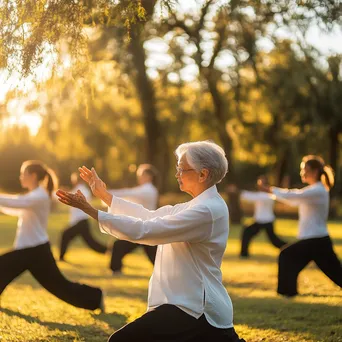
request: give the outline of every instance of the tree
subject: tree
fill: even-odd
[[[192,83],[199,84],[203,93],[204,105],[198,106],[201,125],[209,128],[214,136],[218,136],[225,149],[230,162],[230,179],[237,178],[235,168],[237,157],[235,150],[236,136],[235,127],[243,127],[244,136],[255,131],[262,133],[265,125],[257,118],[251,119],[251,108],[248,103],[251,99],[267,103],[267,108],[277,108],[276,99],[262,98],[276,82],[276,78],[269,80],[269,75],[276,76],[286,70],[279,67],[279,73],[264,71],[262,52],[258,45],[261,38],[268,37],[276,45],[279,39],[269,31],[270,27],[284,26],[290,29],[298,26],[306,28],[313,22],[325,28],[342,21],[339,15],[339,4],[334,1],[305,0],[299,3],[293,0],[283,1],[268,0],[264,1],[250,0],[219,1],[211,0],[202,1],[199,14],[185,13],[182,17],[171,0],[159,1],[141,1],[125,0],[118,2],[105,0],[93,1],[89,0],[79,1],[57,0],[59,1],[2,0],[0,11],[0,66],[19,71],[20,75],[26,75],[33,72],[35,67],[42,64],[44,55],[51,50],[50,55],[58,64],[61,60],[59,53],[66,41],[73,63],[73,77],[86,74],[86,70],[93,60],[94,54],[88,52],[88,33],[97,29],[116,42],[121,54],[119,65],[125,68],[123,75],[128,75],[135,87],[143,115],[146,138],[146,160],[156,164],[160,168],[168,169],[169,156],[168,139],[170,135],[160,117],[159,104],[155,85],[160,81],[148,77],[144,44],[148,39],[168,33],[173,35],[170,45],[176,61],[188,59],[189,63],[197,66],[198,76]],[[166,25],[153,16],[159,3],[163,4],[170,12]],[[272,110],[273,121],[276,132],[280,132],[282,119],[278,115],[278,111]],[[292,95],[298,96],[299,109],[303,107],[301,101],[307,101],[307,97],[296,90]],[[246,139],[251,145],[251,152],[256,145],[251,139]],[[91,107],[88,102],[83,115]],[[221,64],[225,59],[229,59],[230,63]],[[283,140],[279,139],[278,145],[283,146]],[[279,158],[280,166],[285,158]],[[184,43],[177,44],[182,38]],[[118,61],[113,54],[112,60]],[[53,139],[53,130],[49,133]],[[183,48],[183,55],[178,53]],[[97,133],[101,135],[102,128]],[[262,104],[257,108],[264,108]]]
[[[152,82],[147,75],[145,63],[146,57],[143,45],[144,41],[144,27],[151,17],[153,13],[156,1],[122,1],[115,5],[108,1],[85,1],[81,2],[67,1],[47,2],[41,1],[37,2],[27,1],[16,2],[6,0],[2,12],[3,26],[3,40],[0,49],[1,62],[0,67],[6,67],[13,71],[17,65],[21,65],[20,72],[24,75],[29,74],[33,68],[42,62],[42,54],[49,47],[54,51],[58,51],[58,44],[64,39],[68,40],[71,55],[76,64],[89,57],[87,53],[87,42],[83,27],[96,25],[105,29],[114,26],[119,30],[121,26],[126,26],[126,35],[120,38],[126,37],[129,32],[129,39],[127,43],[122,38],[120,46],[132,55],[132,70],[130,74],[134,80],[143,113],[146,137],[146,144],[145,161],[156,165],[163,174],[168,166],[167,143],[166,136],[158,120],[157,115],[155,93]],[[19,59],[23,64],[18,64]]]

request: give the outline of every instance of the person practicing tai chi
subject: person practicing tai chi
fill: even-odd
[[[240,257],[247,258],[250,256],[249,251],[249,246],[253,238],[257,236],[260,232],[265,231],[270,241],[275,247],[280,248],[284,246],[287,243],[277,236],[274,231],[274,223],[275,219],[274,208],[275,196],[263,191],[260,191],[259,183],[268,184],[268,178],[264,175],[258,177],[257,183],[258,191],[248,191],[244,190],[240,191],[240,195],[240,200],[254,203],[254,221],[250,226],[244,227],[242,234]],[[228,193],[239,191],[236,186],[228,186],[227,189]]]
[[[95,240],[91,233],[91,226],[89,220],[89,216],[82,211],[76,208],[71,207],[70,212],[69,227],[64,230],[61,237],[60,251],[60,255],[59,260],[63,261],[69,245],[77,236],[81,237],[88,246],[93,250],[101,254],[105,254],[108,248],[106,246]],[[77,172],[71,174],[71,182],[73,186],[71,191],[75,192],[79,190],[83,193],[87,200],[90,201],[92,195],[90,190],[84,182],[79,176]]]
[[[227,205],[218,192],[216,186],[227,174],[228,162],[222,148],[209,140],[182,144],[175,151],[177,158],[176,176],[180,189],[194,197],[190,201],[173,206],[169,205],[151,211],[138,204],[123,200],[109,193],[105,185],[97,175],[94,169],[90,170],[85,167],[80,168],[81,177],[89,183],[93,193],[108,205],[109,212],[98,211],[89,204],[80,191],[74,194],[60,190],[56,193],[61,202],[81,209],[98,221],[101,231],[123,240],[158,246],[154,269],[149,285],[148,306],[147,312],[139,318],[123,327],[110,336],[108,342],[131,341],[218,341],[232,342],[245,341],[237,336],[233,323],[233,308],[231,300],[222,282],[221,264],[226,247],[229,233],[229,215]]]
[[[145,208],[151,210],[155,210],[157,209],[159,194],[156,186],[158,174],[157,168],[150,164],[140,164],[136,171],[137,181],[139,185],[131,188],[124,188],[115,190],[113,189],[107,191],[115,196],[140,204]],[[122,261],[125,256],[140,246],[142,247],[150,262],[154,265],[157,248],[157,246],[143,245],[125,240],[116,240],[113,245],[110,267],[114,274],[121,274],[123,265]]]
[[[6,214],[19,216],[17,231],[13,250],[0,256],[0,295],[9,284],[17,277],[25,271],[28,270],[37,281],[48,291],[60,299],[76,307],[92,310],[99,309],[104,310],[103,301],[103,294],[101,289],[69,281],[63,275],[57,266],[52,253],[47,232],[48,217],[50,212],[51,194],[57,182],[54,172],[41,162],[32,160],[34,161],[25,161],[22,165],[20,171],[20,181],[22,188],[29,190],[26,194],[14,196],[8,195],[0,195],[0,210]]]
[[[277,292],[282,295],[290,297],[298,294],[297,287],[297,279],[300,272],[307,266],[310,261],[314,261],[320,270],[337,285],[342,287],[342,267],[340,262],[333,249],[333,245],[327,229],[327,223],[329,211],[329,191],[334,184],[334,176],[332,168],[325,164],[324,160],[320,157],[315,155],[304,156],[300,165],[300,174],[302,182],[309,185],[301,189],[287,189],[272,187],[262,182],[260,185],[263,190],[274,194],[277,199],[293,206],[298,206],[299,210],[299,224],[298,241],[288,245],[283,248],[279,256],[278,265],[278,285]]]

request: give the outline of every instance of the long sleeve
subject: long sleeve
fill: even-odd
[[[205,240],[211,235],[212,227],[212,216],[210,211],[205,205],[196,205],[188,209],[183,210],[174,215],[168,215],[145,220],[130,216],[114,215],[99,211],[99,218],[100,230],[104,233],[112,235],[120,239],[151,245],[155,245],[166,244],[176,242],[199,242]]]
[[[123,215],[127,215],[144,220],[151,219],[157,217],[162,217],[168,215],[174,214],[181,210],[182,210],[186,207],[188,202],[182,204],[178,204],[174,206],[169,205],[161,207],[156,210],[148,210],[143,206],[139,204],[135,203],[113,196],[112,200],[111,205],[108,209],[108,212],[112,214]]]
[[[44,201],[44,197],[38,196],[31,193],[28,194],[15,196],[3,195],[0,196],[0,206],[9,208],[20,209],[25,209],[35,207],[35,206],[40,204],[43,199]]]
[[[128,197],[144,197],[146,192],[144,188],[140,186],[136,186],[136,187],[129,188],[115,189],[108,190],[111,194],[117,197],[123,198]]]
[[[241,200],[252,202],[254,202],[262,200],[275,199],[275,196],[266,192],[255,192],[249,191],[243,190],[245,191],[242,191],[240,196]]]
[[[20,210],[22,209],[17,209],[11,208],[0,206],[0,212],[1,212],[7,215],[14,216],[20,216],[22,211]]]
[[[320,202],[321,198],[322,192],[327,191],[322,187],[312,186],[308,186],[302,189],[286,189],[274,187],[271,188],[272,193],[276,196],[276,199],[284,202],[289,205],[298,206],[302,202],[313,203]]]

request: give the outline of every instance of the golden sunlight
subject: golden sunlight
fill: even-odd
[[[24,114],[22,115],[12,115],[7,118],[6,117],[3,121],[3,127],[6,129],[12,126],[26,126],[29,130],[30,134],[34,136],[37,135],[38,132],[41,125],[42,119],[40,115],[36,114]]]

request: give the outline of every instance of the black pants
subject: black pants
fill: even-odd
[[[96,241],[91,234],[89,220],[85,219],[80,221],[76,224],[66,229],[63,233],[61,238],[60,255],[60,260],[63,260],[69,245],[72,241],[74,239],[78,236],[82,237],[84,241],[90,248],[99,253],[103,254],[107,251],[107,247]]]
[[[245,342],[245,339],[240,339],[233,328],[223,329],[219,329],[212,326],[208,323],[204,315],[197,319],[187,314],[174,305],[165,304],[160,306],[153,310],[146,313],[139,318],[123,327],[110,336],[108,342],[138,341],[151,342],[171,341],[176,342],[196,342],[200,341],[213,342]]]
[[[281,239],[275,234],[274,229],[273,222],[265,223],[256,223],[256,222],[249,226],[244,228],[242,235],[241,250],[240,255],[246,257],[250,256],[249,255],[248,249],[251,241],[256,235],[264,229],[270,241],[275,247],[280,248],[282,247],[287,243]]]
[[[285,247],[280,253],[278,263],[278,286],[277,293],[288,296],[293,296],[297,294],[297,279],[299,274],[310,261],[314,261],[323,272],[327,276],[336,284],[342,288],[342,267],[340,262],[334,252],[330,237],[324,237],[322,238],[315,238],[298,241]]]
[[[123,240],[116,240],[113,245],[111,260],[110,267],[113,271],[121,271],[122,267],[122,260],[126,254],[130,253],[131,252],[135,249],[140,246],[144,249],[145,253],[148,257],[152,264],[154,265],[157,248],[157,246],[151,246],[138,244]]]
[[[94,310],[100,307],[102,295],[101,289],[69,281],[61,273],[57,266],[50,248],[50,244],[46,243],[35,247],[16,250],[14,250],[0,256],[0,296],[9,283],[25,271],[28,270],[37,281],[48,291],[60,299],[74,306],[90,310]]]

